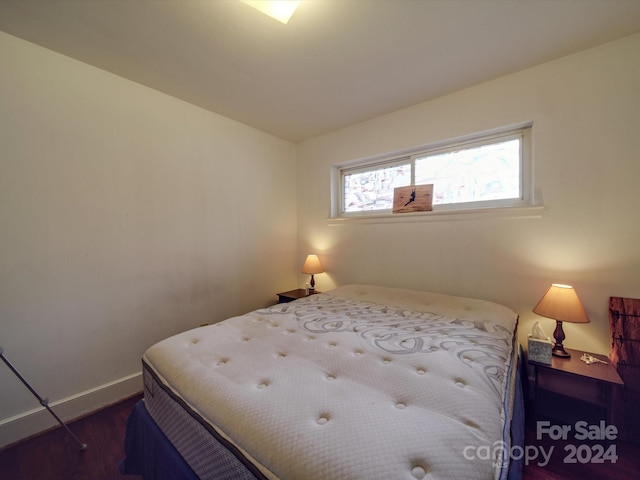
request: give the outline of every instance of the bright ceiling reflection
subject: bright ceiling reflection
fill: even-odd
[[[282,0],[241,0],[242,2],[283,23],[283,24],[287,24],[289,20],[299,5],[300,1]]]

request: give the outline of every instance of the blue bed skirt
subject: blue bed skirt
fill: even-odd
[[[144,400],[140,400],[134,407],[128,418],[124,443],[125,457],[119,464],[119,469],[121,474],[142,475],[145,479],[154,480],[198,480],[198,476],[193,471],[159,428],[146,410]]]

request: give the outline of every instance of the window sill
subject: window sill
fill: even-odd
[[[352,214],[347,216],[326,218],[328,225],[344,225],[352,223],[398,223],[444,221],[462,221],[499,218],[508,219],[539,219],[543,217],[544,205],[521,205],[523,206],[500,207],[468,209],[460,210],[437,210],[426,212],[419,212],[396,214],[389,213],[383,214]]]

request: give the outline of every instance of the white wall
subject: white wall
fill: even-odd
[[[550,336],[555,322],[530,313],[551,282],[573,284],[593,322],[586,325],[565,324],[566,346],[596,352],[609,353],[608,298],[612,296],[640,297],[640,162],[638,138],[640,123],[640,34],[612,43],[322,136],[298,145],[298,192],[299,264],[306,252],[318,253],[328,273],[315,276],[320,291],[345,283],[368,283],[419,289],[488,299],[511,306],[521,317],[520,339],[524,342],[534,320],[539,320]],[[545,206],[543,218],[514,219],[478,217],[472,220],[401,223],[329,225],[326,220],[330,210],[330,169],[333,164],[529,121],[533,122],[534,176],[538,197]]]
[[[289,289],[297,282],[296,233],[295,145],[0,32],[0,343],[8,357],[42,394],[54,402],[68,400],[73,406],[59,406],[68,418],[139,390],[140,359],[146,348],[166,336],[276,302],[275,292]],[[37,402],[4,365],[0,363],[0,446],[43,427],[41,419],[24,426]]]

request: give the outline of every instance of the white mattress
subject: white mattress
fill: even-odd
[[[503,472],[502,461],[466,459],[480,447],[494,448],[503,440],[508,404],[505,400],[510,387],[509,369],[514,353],[514,337],[517,315],[507,307],[484,301],[413,291],[354,285],[264,309],[171,337],[148,349],[143,359],[156,377],[221,436],[227,439],[267,477],[284,480],[303,479],[498,479]]]

